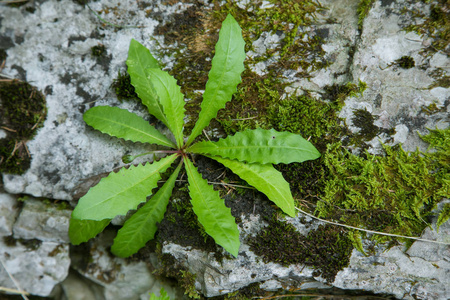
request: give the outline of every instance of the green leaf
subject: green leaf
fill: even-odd
[[[203,226],[205,230],[215,241],[218,244],[234,256],[237,257],[240,245],[239,236],[239,231],[232,215],[231,214],[231,209],[225,206],[223,199],[220,199],[219,192],[214,190],[212,186],[207,183],[198,172],[190,160],[186,158],[185,161],[185,165],[189,186],[189,192],[194,211],[198,218],[198,220]]]
[[[149,69],[147,70],[149,81],[158,97],[160,103],[163,108],[168,123],[166,124],[174,135],[179,148],[183,145],[183,133],[182,133],[184,122],[184,97],[180,90],[180,88],[177,84],[176,80],[166,72],[159,69]]]
[[[156,68],[159,68],[158,63],[147,48],[132,38],[130,44],[127,61],[128,71],[131,79],[131,83],[134,87],[137,94],[147,108],[150,114],[154,116],[161,121],[168,127],[169,123],[164,113],[163,108],[159,102],[158,97],[151,83],[149,76],[148,70]]]
[[[111,219],[118,215],[125,215],[130,209],[136,209],[140,203],[145,201],[147,196],[151,195],[152,189],[157,186],[157,182],[161,177],[160,173],[164,172],[173,162],[177,157],[176,153],[172,155],[164,158],[163,157],[160,161],[145,165],[131,166],[129,169],[123,168],[117,173],[112,172],[108,177],[102,179],[99,184],[90,189],[87,194],[80,199],[78,204],[72,213],[72,217],[76,219],[100,220],[107,219]]]
[[[187,150],[194,153],[206,154],[244,161],[251,163],[271,163],[275,164],[282,163],[300,162],[317,159],[320,155],[316,148],[308,141],[299,135],[287,132],[278,132],[273,129],[270,130],[256,129],[237,133],[233,136],[228,137],[215,142],[206,141],[194,144]]]
[[[159,297],[157,296],[153,293],[151,295],[150,300],[170,300],[170,298],[167,293],[164,289],[165,288],[161,288],[160,292],[160,296]]]
[[[157,223],[160,223],[163,218],[178,175],[181,168],[181,163],[176,170],[159,190],[156,194],[152,196],[146,204],[140,208],[129,218],[118,232],[111,249],[112,253],[120,257],[127,257],[137,253],[140,248],[144,247],[147,242],[153,239],[157,229]]]
[[[194,140],[217,114],[220,109],[225,107],[226,102],[230,101],[232,96],[237,90],[237,86],[241,81],[240,75],[244,69],[243,62],[246,56],[244,48],[245,43],[242,37],[241,29],[233,17],[229,14],[222,24],[222,27],[219,33],[219,39],[215,47],[215,55],[212,61],[212,67],[209,73],[207,82],[203,96],[199,118],[187,142],[188,146]]]
[[[72,217],[69,224],[69,236],[70,240],[73,245],[78,245],[89,240],[89,239],[93,238],[98,234],[103,231],[105,227],[109,224],[111,220],[107,219],[99,221],[89,220],[82,220],[76,219]]]
[[[95,129],[112,136],[136,142],[155,144],[171,147],[175,147],[174,143],[143,119],[135,114],[121,108],[106,106],[100,106],[89,109],[83,116],[84,121]]]
[[[289,183],[283,178],[282,173],[278,171],[270,164],[244,163],[244,162],[211,156],[209,157],[218,161],[248,183],[264,194],[288,215],[295,218],[295,209],[294,200],[291,193]]]

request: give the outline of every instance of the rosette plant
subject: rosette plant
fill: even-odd
[[[244,69],[245,52],[241,29],[233,17],[229,14],[223,22],[205,89],[198,119],[190,135],[185,138],[183,132],[185,111],[183,95],[174,78],[160,68],[158,62],[145,47],[135,40],[131,41],[127,60],[128,72],[136,92],[149,113],[166,125],[173,135],[169,137],[164,135],[142,118],[126,110],[115,107],[99,106],[89,109],[83,116],[86,123],[95,129],[112,136],[135,142],[154,144],[165,147],[155,152],[168,154],[158,161],[123,168],[116,173],[112,172],[93,187],[79,201],[72,214],[70,222],[69,234],[73,244],[80,244],[97,235],[118,215],[125,215],[145,202],[124,224],[118,232],[111,249],[116,256],[125,257],[132,255],[153,238],[157,230],[157,224],[162,220],[178,175],[183,165],[186,173],[191,204],[199,222],[216,243],[236,257],[240,246],[238,227],[231,213],[230,208],[226,207],[218,192],[199,173],[192,160],[192,155],[204,155],[219,162],[264,194],[284,212],[291,217],[295,217],[295,205],[288,183],[272,164],[298,162],[319,158],[320,154],[312,144],[297,134],[259,129],[242,131],[215,142],[207,141],[196,142],[196,138],[231,98],[241,80],[240,74]],[[152,195],[162,174],[177,160],[179,164],[165,183]]]

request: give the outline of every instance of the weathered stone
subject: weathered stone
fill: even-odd
[[[63,208],[58,208],[57,205],[47,204],[42,201],[29,197],[24,201],[24,205],[13,228],[14,236],[16,238],[29,239],[38,239],[46,242],[67,243],[70,241],[68,235],[69,222],[71,210]]]
[[[336,280],[333,284],[338,287],[348,289],[360,289],[371,290],[377,293],[387,293],[392,294],[401,299],[447,299],[450,294],[450,263],[448,259],[450,255],[450,246],[422,241],[416,241],[405,253],[402,246],[393,247],[387,251],[380,246],[374,255],[365,256],[361,253],[356,251],[352,254],[350,266],[338,274]],[[427,228],[420,238],[446,243],[450,243],[450,223],[444,223],[437,232],[435,227],[436,217],[432,228]]]
[[[61,285],[65,299],[70,300],[104,300],[104,292],[102,287],[84,278],[75,272],[76,271],[70,270],[69,274],[65,280],[61,284]]]
[[[249,250],[249,246],[245,244],[241,244],[239,256],[234,259],[224,259],[220,262],[214,257],[214,253],[206,253],[202,251],[170,243],[163,246],[162,253],[172,255],[179,264],[191,273],[196,275],[195,288],[207,297],[211,297],[221,295],[232,292],[245,287],[253,283],[261,283],[261,287],[270,291],[274,291],[281,288],[297,287],[301,285],[305,284],[305,288],[329,288],[329,286],[313,279],[313,269],[305,266],[293,265],[285,267],[275,263],[265,263],[257,256]]]
[[[36,240],[30,241],[17,241],[9,238],[7,245],[2,238],[0,241],[0,257],[4,265],[0,270],[0,286],[14,289],[18,289],[12,281],[9,276],[12,276],[17,282],[20,288],[29,293],[41,296],[49,296],[55,286],[66,278],[70,266],[69,249],[69,245],[50,242],[40,242]]]
[[[125,299],[140,299],[142,294],[148,297],[150,292],[157,293],[162,286],[173,299],[182,299],[184,293],[171,284],[160,279],[153,274],[149,266],[150,262],[138,261],[132,261],[113,256],[108,249],[112,243],[115,232],[107,230],[88,245],[82,246],[75,250],[72,257],[73,263],[73,267],[82,275],[103,287],[104,291],[104,297],[106,300]]]
[[[124,19],[116,21],[126,23],[128,29],[120,31],[101,29],[99,21],[87,7],[68,0],[34,3],[35,12],[29,13],[24,9],[2,6],[2,19],[0,35],[11,36],[12,40],[17,36],[23,36],[22,41],[7,49],[7,62],[2,72],[12,77],[20,77],[17,66],[26,71],[21,79],[32,82],[40,91],[45,91],[48,110],[47,119],[35,138],[26,144],[33,159],[29,170],[22,175],[3,174],[4,187],[7,192],[15,194],[24,193],[39,197],[68,200],[72,199],[74,191],[84,180],[122,166],[121,157],[126,154],[132,155],[149,151],[148,146],[118,141],[89,128],[82,119],[82,113],[94,104],[112,104],[145,115],[141,106],[134,102],[119,103],[117,99],[112,93],[110,86],[120,69],[124,70],[130,39],[135,38],[151,49],[157,43],[149,41],[157,22],[145,16],[144,10],[138,8],[138,2],[130,2],[121,14]],[[106,47],[108,55],[103,61],[91,55],[91,48],[99,43]],[[114,4],[95,2],[90,4],[92,9],[99,10],[103,7],[113,7],[119,3]],[[102,36],[100,40],[91,36]]]
[[[388,8],[383,5],[383,1],[376,1],[364,20],[362,34],[356,45],[356,50],[351,67],[353,78],[362,80],[367,83],[367,89],[362,97],[352,97],[346,100],[346,104],[340,115],[355,133],[358,129],[353,124],[354,111],[358,109],[365,109],[375,116],[380,116],[377,125],[384,129],[395,128],[396,132],[393,137],[380,132],[370,143],[371,147],[368,152],[376,153],[380,150],[381,142],[392,144],[403,143],[404,150],[413,151],[418,147],[425,149],[424,144],[417,135],[417,130],[422,134],[426,133],[426,128],[445,128],[449,126],[450,119],[447,110],[429,115],[423,108],[432,104],[441,109],[449,106],[447,102],[450,97],[450,89],[441,87],[430,88],[435,80],[431,75],[438,70],[448,68],[450,61],[440,52],[435,53],[431,58],[428,67],[428,58],[420,55],[420,51],[424,49],[423,42],[427,36],[422,37],[413,32],[407,32],[402,30],[403,17],[401,12],[406,4],[402,2],[395,2]],[[405,56],[410,57],[415,61],[415,68],[402,68],[395,62]]]
[[[18,203],[15,197],[11,195],[3,193],[0,193],[0,236],[7,236],[12,234],[12,228],[19,211],[17,207]]]

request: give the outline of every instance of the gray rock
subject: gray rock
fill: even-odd
[[[256,282],[260,283],[260,288],[269,291],[292,288],[309,289],[327,289],[334,287],[343,289],[367,291],[390,294],[400,299],[447,299],[450,294],[450,263],[448,259],[450,255],[450,247],[446,245],[417,241],[405,252],[404,246],[397,246],[387,250],[383,244],[375,247],[375,252],[367,256],[354,249],[351,255],[349,266],[338,272],[334,281],[326,283],[324,279],[319,276],[314,275],[314,269],[302,264],[283,266],[276,263],[264,263],[260,257],[254,254],[246,244],[242,242],[238,258],[229,259],[225,258],[219,263],[214,254],[191,248],[169,243],[163,244],[162,253],[172,255],[181,267],[196,275],[195,288],[207,297],[217,296],[232,292]],[[448,221],[441,226],[439,232],[428,228],[420,238],[450,243],[450,225]],[[287,222],[295,226],[297,230],[303,234],[314,229],[323,222],[300,217],[294,218],[287,218]],[[241,239],[245,240],[251,232],[241,229]],[[437,219],[435,217],[433,228]]]
[[[14,236],[16,238],[29,239],[38,239],[45,242],[66,243],[70,242],[68,235],[69,222],[71,210],[57,207],[57,205],[47,204],[40,200],[34,199],[28,196],[13,228]]]
[[[104,300],[104,292],[102,287],[84,278],[72,270],[67,277],[61,284],[64,296],[63,295],[62,300]]]
[[[191,273],[196,275],[195,288],[207,297],[217,296],[232,292],[245,287],[253,283],[261,283],[260,287],[269,291],[275,291],[281,288],[290,288],[310,289],[308,288],[326,289],[331,287],[314,279],[312,274],[314,270],[308,267],[297,265],[292,265],[287,268],[275,263],[265,263],[257,256],[249,250],[249,246],[245,244],[241,244],[239,256],[234,259],[229,259],[225,258],[220,262],[214,257],[214,253],[209,253],[188,247],[184,247],[171,243],[163,244],[162,252],[173,256],[180,265]]]
[[[171,299],[183,299],[183,292],[173,285],[173,284],[160,279],[152,274],[151,265],[151,261],[132,261],[113,256],[108,249],[112,243],[115,232],[107,230],[96,239],[91,242],[87,248],[81,248],[72,255],[73,266],[80,274],[103,287],[105,300],[127,299],[131,300],[143,297],[149,298],[149,292],[158,293],[162,286],[168,293]]]
[[[55,286],[66,278],[70,266],[69,249],[69,245],[51,242],[29,241],[28,246],[23,245],[24,241],[15,241],[15,245],[11,245],[12,241],[7,245],[2,238],[0,240],[0,258],[4,265],[0,269],[0,286],[15,289],[19,288],[11,281],[10,275],[16,280],[20,288],[29,293],[40,296],[49,296]]]
[[[0,193],[0,236],[7,236],[12,234],[12,228],[19,211],[17,207],[18,203],[15,197],[11,195],[4,193]]]
[[[367,83],[367,89],[362,97],[347,98],[345,106],[340,113],[340,117],[344,118],[352,131],[356,132],[360,129],[353,126],[353,112],[358,109],[365,109],[379,118],[376,125],[384,129],[395,128],[396,132],[391,142],[388,135],[379,134],[370,142],[371,147],[368,152],[377,153],[380,149],[382,142],[392,145],[402,143],[405,150],[414,151],[418,146],[424,151],[424,144],[417,135],[417,130],[422,134],[426,133],[426,128],[445,128],[449,126],[450,122],[448,111],[429,115],[423,112],[422,108],[434,103],[439,108],[443,108],[450,97],[450,89],[441,87],[429,88],[435,80],[432,75],[436,70],[448,68],[450,61],[443,53],[437,52],[429,59],[419,54],[424,48],[423,43],[426,37],[422,37],[413,32],[403,31],[401,25],[403,21],[401,10],[406,4],[400,1],[391,4],[388,10],[381,1],[376,1],[364,20],[363,29],[351,67],[353,77],[355,81],[359,79]],[[394,62],[404,56],[410,56],[415,62],[415,67],[408,69],[400,67]]]
[[[13,41],[16,36],[21,36],[23,40],[7,50],[7,63],[2,72],[12,77],[20,77],[17,66],[25,70],[24,78],[46,94],[48,113],[44,126],[33,140],[26,144],[33,158],[30,169],[23,175],[3,174],[4,187],[7,192],[15,194],[24,193],[38,197],[67,200],[72,199],[74,191],[84,180],[122,166],[121,157],[125,154],[136,154],[150,151],[148,147],[114,139],[88,128],[82,119],[82,113],[93,105],[112,104],[145,115],[142,106],[135,103],[119,103],[111,91],[110,86],[119,69],[124,69],[130,38],[135,38],[151,49],[155,46],[156,40],[149,41],[157,22],[145,16],[144,10],[138,8],[138,2],[129,2],[120,14],[123,19],[115,20],[129,27],[120,31],[110,30],[103,31],[100,27],[101,23],[88,8],[70,0],[52,1],[34,3],[36,10],[31,14],[24,10],[13,7],[2,6],[2,21],[0,29],[0,36],[10,36]],[[91,47],[99,43],[105,45],[108,54],[99,62],[91,54]],[[94,10],[117,6],[120,0],[106,3],[95,2],[90,4]],[[106,19],[116,16],[112,11],[102,17]],[[100,39],[90,38],[102,35],[106,35]]]

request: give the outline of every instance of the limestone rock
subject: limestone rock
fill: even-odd
[[[271,291],[275,291],[281,288],[296,287],[301,286],[302,290],[311,288],[320,289],[326,289],[331,288],[325,284],[314,279],[312,274],[314,270],[308,267],[297,265],[293,265],[285,267],[275,263],[264,263],[260,258],[250,251],[248,245],[242,244],[237,258],[233,259],[224,258],[222,262],[218,262],[213,253],[210,253],[170,243],[163,246],[163,253],[172,255],[180,266],[181,266],[191,273],[196,275],[195,288],[207,297],[212,297],[230,293],[254,283],[261,283],[260,287],[265,290]]]
[[[3,174],[4,187],[7,192],[15,194],[24,193],[38,197],[66,200],[72,199],[75,189],[86,179],[112,170],[123,165],[120,158],[124,155],[148,152],[149,148],[142,145],[120,141],[95,131],[84,123],[81,114],[94,105],[111,104],[145,115],[143,107],[135,102],[119,103],[110,86],[120,69],[124,71],[130,39],[134,37],[152,50],[157,40],[149,41],[157,22],[145,16],[145,10],[138,8],[138,2],[129,2],[121,13],[121,22],[128,26],[125,31],[101,30],[99,21],[88,8],[69,0],[53,1],[34,2],[34,13],[21,8],[2,6],[2,21],[0,29],[1,41],[12,41],[4,45],[0,44],[0,48],[6,48],[7,62],[2,72],[10,77],[28,81],[45,93],[48,111],[44,126],[27,146],[32,157],[30,169],[23,175]],[[105,57],[97,58],[91,54],[91,47],[102,44],[107,48]],[[120,0],[106,3],[94,2],[89,4],[93,10],[117,6]],[[111,9],[111,15],[115,15]]]
[[[400,245],[386,251],[380,247],[375,255],[365,256],[355,250],[351,258],[350,266],[338,274],[334,285],[341,288],[350,289],[360,289],[371,290],[378,293],[390,293],[401,299],[447,299],[450,294],[450,263],[448,259],[450,255],[450,246],[421,241],[416,241],[405,253]],[[436,217],[432,228],[427,228],[420,238],[446,243],[450,243],[450,222],[443,223],[437,232],[435,227]]]
[[[7,236],[12,234],[12,228],[16,218],[19,211],[17,207],[18,203],[15,197],[9,194],[4,193],[0,193],[0,236]]]
[[[70,266],[69,249],[69,245],[52,242],[40,242],[36,240],[28,241],[16,241],[12,239],[8,239],[8,244],[5,243],[4,239],[0,239],[0,254],[4,267],[0,268],[0,286],[15,289],[17,288],[10,278],[8,273],[17,281],[20,288],[31,294],[41,296],[49,296],[55,286],[66,278]]]
[[[75,272],[76,271],[70,270],[69,274],[65,280],[61,283],[62,291],[63,289],[64,298],[68,300],[104,300],[104,292],[102,287],[84,278]]]
[[[27,197],[24,202],[24,204],[19,216],[13,228],[14,236],[16,238],[29,239],[39,239],[40,241],[62,243],[69,243],[68,230],[71,211],[70,209],[59,208],[55,205],[47,204],[43,201]]]
[[[159,292],[160,288],[164,287],[172,299],[183,299],[183,293],[171,284],[167,282],[162,281],[152,274],[150,261],[132,261],[113,256],[109,251],[115,232],[107,230],[90,243],[77,247],[72,257],[73,263],[73,267],[82,275],[104,288],[104,300],[127,299],[132,300],[141,298],[141,296],[148,296],[151,292],[155,293]],[[89,257],[85,257],[88,253]]]
[[[345,119],[351,130],[355,132],[361,129],[353,126],[353,112],[358,109],[366,110],[377,118],[376,125],[383,129],[395,128],[396,132],[391,141],[391,136],[383,134],[383,130],[370,142],[371,147],[368,152],[377,153],[381,147],[380,142],[395,144],[402,143],[405,150],[414,151],[418,146],[424,150],[424,144],[417,135],[417,130],[422,134],[426,133],[426,128],[445,128],[449,126],[450,120],[447,107],[450,96],[450,89],[442,87],[433,87],[433,74],[439,70],[448,68],[450,61],[443,53],[437,52],[430,57],[419,54],[424,48],[425,36],[420,36],[413,32],[403,31],[404,15],[401,11],[405,6],[412,5],[399,1],[386,6],[386,1],[375,1],[367,16],[364,20],[361,37],[357,44],[351,68],[353,78],[366,82],[368,88],[362,97],[352,97],[346,100],[346,105],[342,110],[340,116]],[[424,108],[432,104],[444,111],[429,115]],[[402,58],[409,59],[414,62],[414,67],[402,67],[399,62]]]

